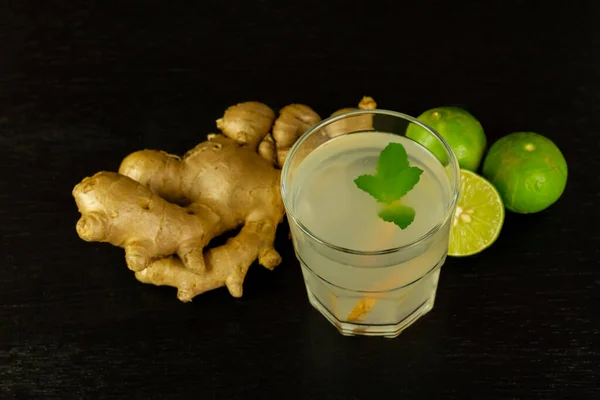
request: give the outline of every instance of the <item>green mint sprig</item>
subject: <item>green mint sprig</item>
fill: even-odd
[[[415,217],[415,211],[410,207],[401,204],[400,200],[419,182],[423,170],[417,167],[410,167],[407,153],[403,145],[399,143],[390,143],[381,152],[377,162],[375,175],[362,175],[354,180],[358,188],[368,193],[384,206],[377,215],[385,221],[392,222],[402,229],[407,228],[413,221]]]

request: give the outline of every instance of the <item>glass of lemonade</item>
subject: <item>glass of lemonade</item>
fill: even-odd
[[[320,312],[344,335],[362,335],[394,337],[433,308],[441,267],[446,260],[450,226],[458,198],[459,168],[452,150],[440,135],[414,118],[400,113],[377,109],[351,111],[328,118],[305,132],[290,151],[282,171],[281,189],[296,254],[301,266],[310,303]],[[379,218],[377,201],[355,185],[354,179],[363,174],[374,174],[379,154],[391,141],[404,145],[411,166],[419,167],[423,172],[417,184],[401,201],[415,210],[414,221],[404,230]],[[416,124],[431,136],[427,148],[435,148],[434,153],[405,136],[409,124]]]

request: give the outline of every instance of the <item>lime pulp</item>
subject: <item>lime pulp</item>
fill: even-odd
[[[477,254],[492,245],[498,237],[503,225],[505,213],[503,202],[498,192],[492,184],[484,178],[468,170],[461,169],[460,180],[460,193],[454,217],[452,223],[450,234],[448,256],[463,257]]]

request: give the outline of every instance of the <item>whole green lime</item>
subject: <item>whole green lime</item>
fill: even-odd
[[[566,160],[557,146],[549,139],[539,134],[532,132],[515,132],[501,138],[491,146],[483,164],[483,175],[497,188],[507,209],[514,212],[523,214],[534,213],[544,210],[558,200],[566,187],[568,173]]]
[[[439,107],[424,111],[417,119],[434,129],[446,140],[457,158],[460,168],[475,171],[479,166],[486,148],[486,137],[483,129],[479,121],[467,111],[458,107]],[[410,123],[407,130],[406,136],[418,142],[431,151],[442,163],[446,163],[446,153],[442,144],[436,137],[418,125]]]

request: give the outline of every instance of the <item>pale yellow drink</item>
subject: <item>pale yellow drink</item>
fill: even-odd
[[[310,301],[346,334],[353,334],[359,325],[362,334],[380,334],[391,330],[390,336],[394,336],[415,318],[430,310],[433,305],[441,266],[446,258],[449,223],[446,215],[453,193],[447,169],[425,148],[404,136],[378,132],[360,132],[337,137],[316,148],[297,166],[288,193],[295,220],[290,222],[297,254],[301,263]],[[374,174],[379,154],[391,142],[401,143],[406,149],[410,164],[423,170],[419,183],[403,199],[403,203],[416,211],[414,222],[404,230],[378,217],[379,204],[367,193],[357,188],[353,180],[363,174]],[[443,225],[425,240],[419,241],[439,224]],[[404,247],[400,252],[392,250],[379,254],[374,252]]]

